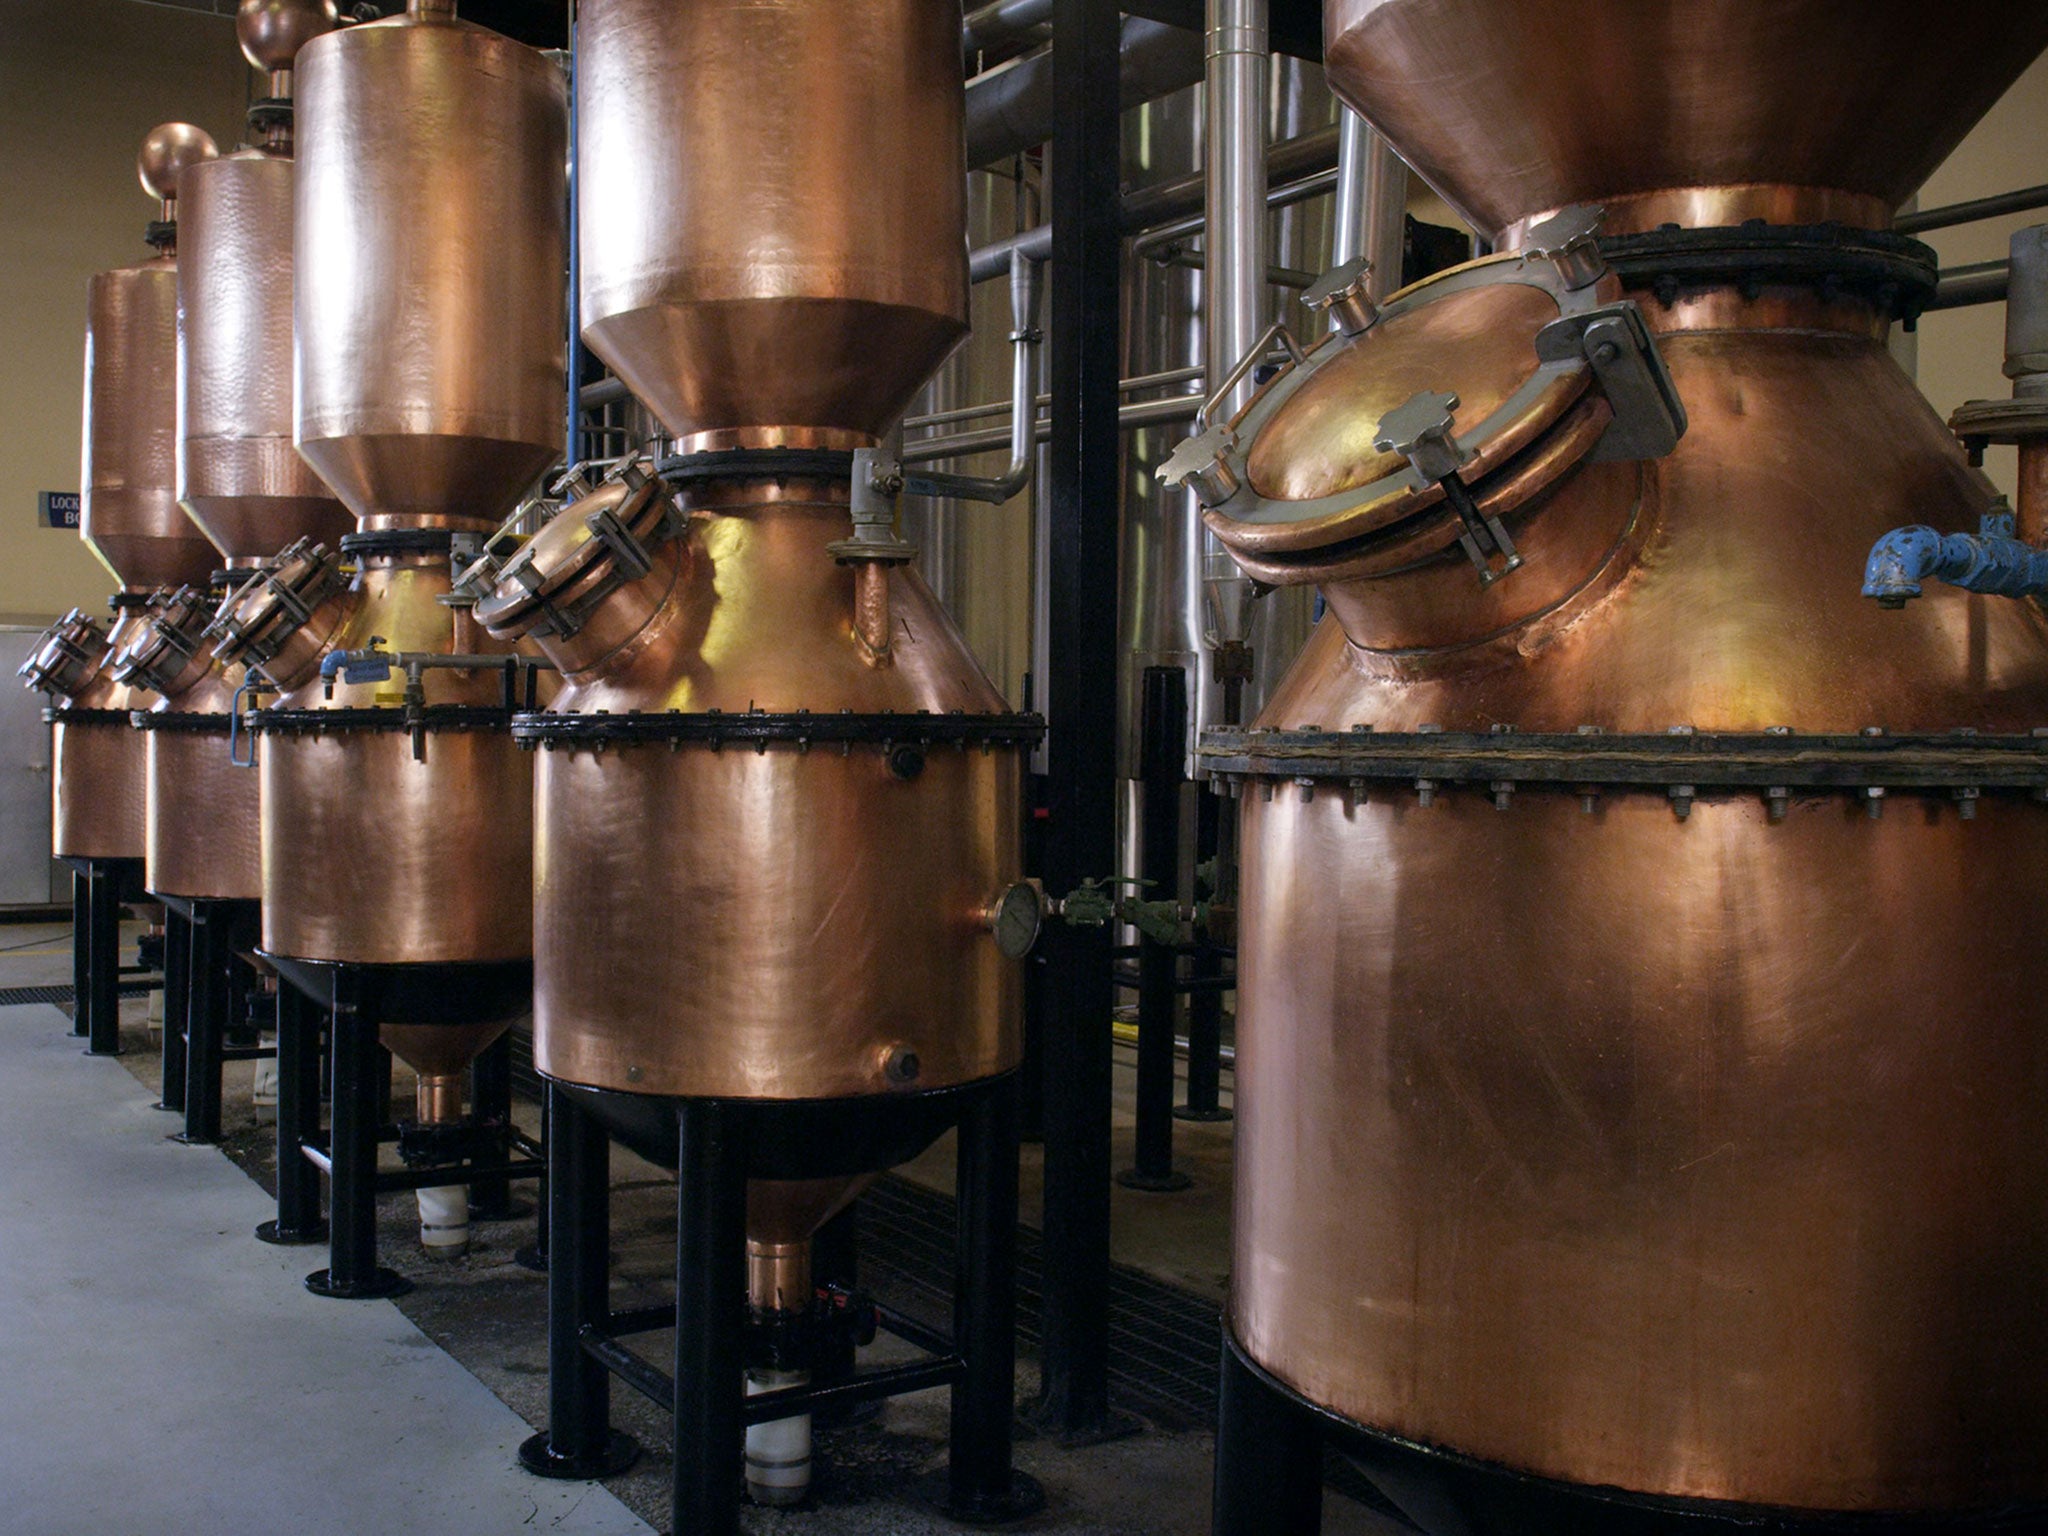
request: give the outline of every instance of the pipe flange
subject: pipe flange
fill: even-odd
[[[1938,278],[1938,257],[1932,248],[1907,236],[1834,224],[1773,225],[1757,220],[1738,225],[1697,228],[1669,227],[1640,233],[1600,237],[1599,248],[1607,263],[1631,289],[1649,289],[1666,308],[1691,291],[1732,286],[1753,298],[1768,286],[1798,286],[1867,300],[1891,318],[1912,323],[1932,299]]]
[[[526,713],[513,718],[512,735],[522,746],[556,748],[650,745],[706,747],[715,751],[731,746],[765,751],[771,744],[806,751],[814,746],[838,747],[843,753],[858,745],[890,751],[902,747],[1034,747],[1043,739],[1045,724],[1037,714],[897,713],[728,712],[713,710],[699,713],[566,714]]]

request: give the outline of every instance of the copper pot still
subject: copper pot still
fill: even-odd
[[[1021,1059],[1020,968],[990,931],[994,903],[1021,876],[1020,755],[1035,730],[1012,714],[910,562],[848,560],[850,450],[873,445],[966,330],[965,179],[957,8],[934,0],[591,1],[579,12],[578,100],[581,304],[587,344],[657,412],[682,453],[667,483],[634,464],[565,510],[503,568],[477,615],[501,639],[530,635],[563,673],[561,694],[517,729],[535,748],[535,1055],[550,1078],[631,1094],[789,1101],[912,1094],[977,1082],[1013,1069]],[[757,1186],[751,1223],[758,1307],[787,1303],[812,1227],[859,1187],[828,1180],[792,1204]]]
[[[52,856],[61,859],[142,859],[145,853],[146,767],[145,743],[132,724],[132,713],[155,703],[153,696],[116,678],[111,662],[150,620],[150,599],[124,594],[114,600],[114,620],[107,629],[81,610],[73,610],[46,632],[19,672],[26,685],[51,696],[45,714],[52,727]]]
[[[2048,1006],[2030,979],[2048,880],[2048,813],[2014,780],[1960,789],[1958,730],[2009,743],[2048,722],[2048,631],[2033,605],[1944,588],[1893,614],[1858,595],[1864,552],[1900,523],[1973,531],[1993,492],[1882,345],[1902,291],[1925,285],[1929,254],[1885,232],[1892,211],[2048,42],[2040,7],[1745,1],[1329,0],[1325,27],[1331,84],[1503,252],[1358,313],[1247,408],[1223,474],[1202,470],[1209,521],[1255,577],[1320,585],[1331,613],[1252,732],[1211,734],[1203,760],[1244,798],[1236,1203],[1230,1331],[1277,1382],[1386,1444],[1626,1498],[1944,1521],[2048,1501],[2048,1233],[2039,1198],[2048,1181]],[[1690,425],[1661,458],[1601,452],[1615,410],[1601,385],[1539,376],[1534,337],[1569,304],[1540,226],[1576,203],[1608,210],[1585,303],[1636,302]],[[1452,396],[1471,521],[1388,421],[1421,392]],[[1932,765],[1924,777],[1870,760],[1901,736]]]
[[[562,444],[566,102],[560,73],[534,50],[459,19],[447,4],[416,4],[408,14],[312,38],[296,55],[295,319],[298,342],[294,435],[300,453],[354,514],[358,530],[340,542],[356,568],[307,673],[258,711],[265,950],[299,960],[374,965],[518,964],[531,954],[531,767],[507,733],[517,668],[449,597],[457,534],[491,530]],[[220,624],[305,649],[305,629],[275,640],[294,607],[276,589],[253,584]]]

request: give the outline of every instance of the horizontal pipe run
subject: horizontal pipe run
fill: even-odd
[[[675,1410],[675,1384],[672,1378],[593,1326],[586,1324],[579,1329],[578,1340],[584,1352],[663,1411],[673,1415]],[[669,1320],[673,1323],[673,1310]]]
[[[743,1421],[751,1426],[805,1413],[956,1384],[965,1377],[965,1360],[955,1353],[935,1358],[876,1370],[828,1384],[787,1387],[746,1397],[742,1413]]]
[[[962,39],[963,61],[973,69],[977,55],[1034,38],[1035,32],[1051,23],[1052,0],[991,0],[970,10],[963,16]]]
[[[606,1331],[613,1336],[619,1337],[672,1328],[675,1321],[675,1304],[671,1302],[611,1312],[607,1320]]]
[[[1138,1038],[1137,1024],[1117,1022],[1112,1024],[1112,1035],[1117,1044],[1135,1048]],[[1224,1069],[1234,1072],[1235,1062],[1235,1052],[1233,1046],[1225,1045],[1218,1048],[1219,1063]],[[1175,1055],[1185,1061],[1190,1056],[1190,1042],[1185,1035],[1175,1035]]]
[[[905,446],[901,461],[905,465],[938,461],[1003,448],[1011,443],[1010,429],[1005,427],[928,438]],[[1119,411],[1119,426],[1126,430],[1193,420],[1203,401],[1198,393],[1125,404]],[[1034,441],[1042,443],[1050,438],[1050,421],[1040,417],[1035,423]]]
[[[919,430],[1007,413],[1010,409],[1010,401],[998,401],[950,409],[904,419],[905,430]],[[1197,365],[1127,378],[1120,382],[1120,391],[1125,394],[1192,383],[1204,377],[1204,369]],[[1051,395],[1040,392],[1035,403],[1040,410],[1050,408]]]
[[[1206,270],[1207,261],[1202,250],[1170,245],[1151,258],[1161,265],[1194,270]],[[1295,289],[1306,289],[1315,282],[1320,274],[1268,264],[1265,270],[1265,278],[1270,285]]]
[[[1986,303],[2002,302],[2007,298],[2009,283],[2009,262],[2001,260],[1964,265],[1943,270],[1939,276],[1934,296],[1926,306],[1928,312]]]
[[[947,1334],[927,1326],[913,1318],[890,1307],[877,1303],[876,1310],[878,1325],[886,1332],[936,1357],[955,1353],[954,1342]]]
[[[1268,210],[1278,209],[1334,192],[1337,186],[1337,172],[1332,169],[1313,173],[1292,181],[1272,186],[1266,194]],[[1198,214],[1188,216],[1146,230],[1132,243],[1133,255],[1143,256],[1203,233],[1204,220]]]
[[[1901,215],[1893,222],[1896,233],[1910,235],[2016,213],[2048,207],[2048,185],[2040,185]]]

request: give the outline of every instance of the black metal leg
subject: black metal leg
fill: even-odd
[[[380,1042],[375,1045],[375,1063],[372,1069],[374,1104],[374,1122],[379,1131],[393,1124],[393,1085],[394,1056]]]
[[[1223,1345],[1211,1536],[1319,1536],[1322,1526],[1322,1439],[1313,1417],[1258,1375],[1240,1356],[1227,1334]]]
[[[162,993],[163,1007],[160,1109],[181,1113],[185,1106],[186,1044],[185,1036],[188,1004],[190,925],[185,917],[167,905],[165,911],[164,953]]]
[[[1188,1005],[1188,1061],[1185,1103],[1174,1111],[1177,1118],[1199,1122],[1220,1122],[1232,1119],[1232,1111],[1220,1107],[1222,989],[1222,953],[1199,932],[1190,968],[1191,989]],[[1198,865],[1216,858],[1223,829],[1222,798],[1206,788],[1198,795],[1196,855]]]
[[[73,1000],[74,1004],[72,1036],[88,1037],[91,995],[92,886],[93,878],[91,865],[73,866]]]
[[[734,1536],[743,1474],[743,1390],[745,1305],[746,1133],[741,1111],[716,1101],[687,1099],[678,1106],[678,1222],[672,1531],[690,1536]]]
[[[502,1034],[476,1058],[472,1065],[471,1112],[476,1124],[510,1126],[512,1115],[511,1040],[509,1031]],[[512,1200],[510,1179],[503,1177],[475,1179],[470,1186],[470,1216],[473,1221],[506,1221],[522,1213],[523,1208]]]
[[[119,1022],[119,941],[120,883],[116,867],[104,864],[95,867],[91,881],[89,1006],[87,1027],[89,1055],[120,1055]]]
[[[1044,1495],[1036,1481],[1011,1466],[1015,1404],[1015,1280],[1018,1202],[1019,1088],[1013,1075],[977,1100],[964,1114],[958,1128],[957,1179],[958,1208],[953,1334],[966,1371],[952,1391],[946,1511],[954,1518],[972,1523],[992,1523],[1018,1519],[1043,1507]]]
[[[411,1288],[402,1277],[377,1265],[376,1180],[380,1122],[377,1111],[380,1069],[388,1091],[388,1058],[380,1045],[374,997],[363,979],[346,965],[335,970],[331,1027],[332,1105],[330,1125],[329,1268],[309,1274],[305,1285],[317,1295],[351,1299],[396,1295]]]
[[[552,1124],[554,1094],[551,1089],[542,1094],[540,1118],[540,1139],[543,1149],[543,1166],[536,1182],[536,1201],[538,1209],[535,1242],[520,1248],[514,1254],[514,1261],[531,1272],[548,1273],[551,1242],[553,1141]]]
[[[226,910],[219,904],[201,900],[193,903],[190,924],[190,947],[186,1039],[185,1128],[179,1139],[189,1144],[218,1144],[222,1133],[222,1055],[230,1003],[230,983],[226,968],[233,963]]]
[[[1176,945],[1141,934],[1139,942],[1138,1052],[1135,1097],[1135,1166],[1118,1174],[1119,1184],[1156,1193],[1186,1189],[1192,1181],[1173,1167],[1173,1108],[1178,1001]],[[1187,720],[1186,675],[1180,667],[1147,667],[1142,675],[1141,732],[1143,790],[1141,868],[1146,900],[1179,900],[1179,809]]]
[[[255,1235],[263,1241],[286,1246],[327,1241],[329,1225],[321,1219],[319,1173],[302,1153],[306,1133],[319,1124],[321,1060],[319,1010],[304,994],[280,976],[276,992],[277,1084],[277,1218],[260,1225]]]
[[[638,1443],[611,1427],[609,1371],[582,1347],[580,1331],[585,1325],[604,1329],[609,1319],[609,1137],[599,1122],[579,1109],[564,1091],[550,1082],[546,1090],[549,1142],[546,1222],[552,1229],[548,1292],[549,1411],[547,1429],[522,1443],[518,1457],[528,1471],[554,1478],[595,1478],[622,1471],[638,1458]]]

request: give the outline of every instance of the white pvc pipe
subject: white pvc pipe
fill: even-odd
[[[745,1474],[749,1495],[756,1504],[772,1507],[791,1507],[803,1502],[811,1483],[812,1421],[809,1414],[748,1426],[745,1438]],[[808,1383],[809,1372],[750,1367],[746,1379],[747,1396]]]
[[[448,1259],[461,1257],[468,1251],[470,1238],[469,1190],[467,1185],[452,1185],[418,1189],[417,1193],[422,1243],[430,1257]]]

